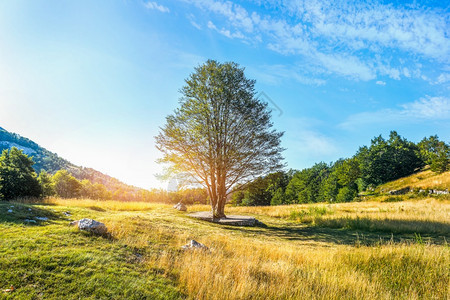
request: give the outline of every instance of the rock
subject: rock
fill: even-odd
[[[76,221],[79,229],[97,234],[102,235],[107,233],[107,227],[102,223],[89,218],[85,218],[78,221]]]
[[[174,208],[180,211],[187,211],[187,207],[182,203],[180,202],[173,207]]]
[[[36,220],[26,219],[25,218],[24,222],[31,223],[36,223]]]
[[[46,217],[35,217],[36,220],[42,221],[46,221],[49,219]]]
[[[388,192],[391,195],[402,195],[407,193],[410,192],[410,187],[405,187],[405,188],[397,190],[392,190]]]
[[[195,240],[191,240],[187,245],[181,246],[182,249],[187,250],[193,249],[208,250],[208,247],[203,244],[196,241]]]
[[[7,209],[9,210],[6,212],[11,213],[14,211],[12,209]]]
[[[68,211],[62,213],[64,214],[64,215],[68,217],[71,216],[71,213]]]
[[[447,190],[432,190],[432,193],[438,195],[445,195],[449,194],[449,191]]]

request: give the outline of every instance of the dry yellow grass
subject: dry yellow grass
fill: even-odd
[[[435,173],[430,170],[426,170],[412,175],[407,177],[401,178],[397,180],[384,184],[377,188],[377,190],[382,191],[397,190],[402,188],[407,187],[418,189],[437,189],[441,190],[450,189],[450,172],[445,172],[441,174]]]
[[[54,197],[49,197],[51,198],[46,198],[43,202],[47,204],[62,206],[72,206],[88,208],[101,211],[103,210],[122,211],[145,211],[157,208],[158,207],[165,207],[168,205],[143,202],[128,202],[108,200],[109,201],[104,201],[88,199],[82,199],[76,198],[70,199],[66,199]]]
[[[320,229],[320,221],[365,218],[382,223],[386,220],[402,220],[406,223],[419,222],[419,228],[425,232],[435,232],[436,228],[444,226],[441,237],[448,238],[449,233],[444,225],[448,224],[450,208],[449,201],[439,201],[432,199],[390,203],[374,202],[351,203],[327,205],[323,204],[268,207],[227,207],[227,213],[258,215],[269,227],[246,228],[224,227],[192,219],[166,205],[151,204],[49,199],[50,203],[67,207],[89,209],[102,221],[106,223],[116,242],[135,248],[143,257],[143,262],[148,270],[175,280],[190,299],[407,299],[444,299],[450,297],[450,247],[432,241],[425,243],[401,232],[394,234],[392,240],[382,240],[378,243],[372,242],[363,247],[354,236],[355,232],[332,229]],[[179,248],[192,238],[207,245],[210,251],[183,251]],[[309,211],[311,219],[306,225],[288,219],[294,211]],[[359,235],[371,235],[371,241],[377,240],[378,235],[360,229]],[[190,210],[208,210],[209,206],[192,206]],[[314,214],[315,206],[320,213],[325,206],[325,213]],[[100,207],[107,211],[97,211],[91,207]],[[399,239],[407,240],[402,242],[395,242]]]

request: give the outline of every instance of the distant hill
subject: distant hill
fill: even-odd
[[[107,190],[114,191],[120,189],[137,192],[142,189],[125,184],[117,179],[102,173],[94,169],[77,166],[67,160],[60,157],[56,154],[40,146],[36,143],[29,139],[21,136],[15,133],[11,133],[0,127],[0,151],[14,147],[23,150],[24,153],[32,157],[35,163],[34,168],[38,174],[42,169],[52,174],[53,174],[59,170],[64,169],[68,170],[73,176],[80,180],[87,179],[93,183],[100,183],[106,186]]]

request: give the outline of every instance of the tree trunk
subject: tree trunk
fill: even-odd
[[[217,198],[216,204],[212,206],[213,219],[216,219],[225,218],[226,216],[224,212],[224,209],[226,201],[226,197],[220,197],[220,195],[218,200]]]

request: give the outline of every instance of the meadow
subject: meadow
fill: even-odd
[[[383,197],[361,202],[330,204],[326,203],[269,207],[226,207],[226,213],[252,215],[265,224],[257,227],[236,227],[219,225],[193,219],[167,205],[138,202],[96,201],[85,199],[68,199],[52,198],[39,202],[22,201],[0,203],[0,289],[7,289],[13,284],[15,291],[0,293],[0,299],[274,299],[445,299],[450,297],[450,200],[435,198],[395,198]],[[68,226],[70,219],[93,218],[106,224],[110,232],[109,236],[96,236]],[[210,250],[183,251],[180,247],[192,239],[205,244]],[[207,210],[208,206],[189,206],[189,212]],[[49,218],[32,224],[25,221],[37,216]],[[63,212],[71,213],[68,218]]]

